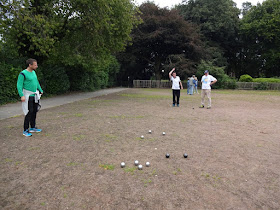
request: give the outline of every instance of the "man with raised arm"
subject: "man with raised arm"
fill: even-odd
[[[183,87],[179,76],[176,76],[175,68],[173,68],[169,73],[169,77],[172,82],[173,99],[173,106],[174,108],[176,103],[177,103],[177,107],[179,107],[180,91],[180,89],[183,89]],[[176,95],[177,97],[177,102],[175,99]]]

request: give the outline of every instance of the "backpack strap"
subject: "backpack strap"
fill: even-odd
[[[23,72],[19,73],[24,76],[24,79],[26,79],[26,78]]]

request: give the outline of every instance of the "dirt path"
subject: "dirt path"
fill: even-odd
[[[104,89],[92,92],[78,93],[55,96],[50,98],[42,99],[42,110],[45,109],[62,105],[85,99],[91,98],[103,95],[105,95],[122,91],[128,89],[126,88],[111,88],[109,89]],[[6,119],[12,117],[23,114],[21,106],[21,102],[16,102],[18,103],[12,103],[0,106],[0,120]]]

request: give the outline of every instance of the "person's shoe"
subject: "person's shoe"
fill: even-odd
[[[209,107],[208,105],[207,109],[211,109],[210,105]]]
[[[177,107],[179,107],[179,104],[177,104]]]
[[[204,108],[204,105],[200,105],[202,106],[199,106],[199,108]]]
[[[171,105],[174,107],[175,107],[175,104]]]
[[[27,137],[28,137],[32,136],[31,132],[30,134],[28,130],[24,130],[26,131],[23,131],[23,135]]]
[[[42,130],[35,127],[36,128],[30,128],[29,132],[34,132],[38,133],[42,131]]]

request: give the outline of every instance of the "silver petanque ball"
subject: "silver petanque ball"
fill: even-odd
[[[125,167],[125,163],[123,161],[121,164],[122,169],[123,168]]]
[[[150,129],[149,131],[150,135],[152,132]]]
[[[143,166],[142,165],[138,165],[138,169],[141,170],[142,170]]]
[[[162,135],[165,135],[167,133],[163,132]]]
[[[137,160],[134,161],[135,166],[139,165],[139,161]]]
[[[142,134],[141,139],[144,139],[144,136]]]
[[[149,167],[150,165],[150,163],[148,162],[146,162],[146,167]]]

